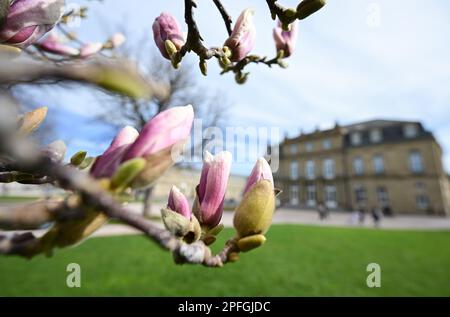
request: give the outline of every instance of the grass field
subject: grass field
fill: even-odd
[[[450,296],[450,232],[389,231],[385,230],[353,229],[279,225],[272,228],[268,235],[268,242],[260,249],[242,256],[239,262],[220,269],[212,269],[199,266],[176,266],[172,263],[170,254],[160,250],[142,236],[99,238],[91,239],[76,248],[57,251],[51,260],[40,257],[30,261],[17,258],[0,258],[0,296],[30,295],[53,296],[59,295],[176,296],[379,296],[416,296]],[[82,269],[82,288],[70,290],[66,285],[66,265],[73,262],[80,264]],[[371,289],[366,286],[366,265],[374,261],[382,266],[381,288]],[[227,230],[221,235],[230,236],[232,230]]]
[[[0,196],[0,203],[18,203],[27,202],[31,202],[35,201],[39,199],[39,197],[34,197],[16,196]]]

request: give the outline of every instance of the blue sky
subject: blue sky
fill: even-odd
[[[418,0],[329,0],[325,8],[299,25],[299,38],[294,56],[288,60],[290,67],[286,69],[268,69],[262,66],[252,66],[248,84],[241,86],[236,85],[232,76],[220,76],[218,67],[211,61],[207,78],[198,77],[204,85],[225,90],[234,105],[230,112],[232,126],[255,126],[280,127],[282,132],[294,137],[300,130],[311,131],[317,127],[326,128],[337,122],[344,124],[376,118],[419,120],[429,129],[433,131],[445,150],[445,165],[450,171],[450,119],[450,2],[443,0],[428,1]],[[120,23],[125,23],[132,34],[140,38],[147,33],[152,44],[151,27],[154,18],[162,11],[170,12],[183,22],[182,0],[153,1],[135,0],[108,0],[103,2],[77,1],[91,6],[90,18],[77,31],[85,41],[101,41]],[[88,92],[66,88],[50,94],[59,98],[57,104],[49,97],[49,108],[67,115],[58,128],[62,139],[69,140],[70,153],[85,147],[92,154],[98,154],[108,145],[107,130],[88,119],[94,112],[96,100]],[[254,53],[274,56],[274,47],[272,37],[273,22],[264,1],[240,1],[222,0],[236,19],[242,9],[252,7],[256,10],[255,21],[258,33]],[[226,37],[225,29],[211,1],[198,1],[197,19],[206,43],[211,46],[221,45]],[[252,166],[247,165],[233,171],[239,173],[246,173]],[[287,6],[294,6],[296,1],[279,1]]]

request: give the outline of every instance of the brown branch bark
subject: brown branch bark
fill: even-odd
[[[232,31],[232,19],[230,15],[228,13],[226,9],[221,2],[221,0],[213,0],[213,1],[220,13],[224,21],[228,34],[229,35],[231,35]]]
[[[200,34],[199,29],[195,20],[193,11],[197,6],[194,0],[185,0],[185,22],[188,27],[188,31],[187,40],[185,44],[176,55],[177,59],[181,60],[187,52],[194,51],[200,58],[205,60],[210,59],[213,57],[223,57],[224,53],[215,48],[209,49],[202,44],[203,39]]]
[[[177,263],[201,264],[211,267],[219,267],[228,261],[228,255],[232,252],[237,252],[234,240],[230,240],[225,246],[222,252],[213,257],[211,251],[201,240],[192,244],[186,244],[174,236],[169,231],[160,228],[140,215],[128,211],[109,194],[100,188],[90,176],[70,166],[65,166],[39,154],[25,159],[16,154],[22,152],[16,148],[21,146],[20,139],[10,138],[5,134],[0,134],[0,143],[4,152],[9,149],[8,154],[13,158],[22,171],[32,174],[45,175],[56,180],[59,187],[71,191],[81,196],[82,206],[87,206],[96,210],[102,210],[108,217],[117,219],[139,230],[162,248],[172,252]],[[37,238],[32,233],[10,236],[0,235],[0,254],[16,255],[31,257],[42,251]],[[41,220],[35,223],[51,219],[51,215],[36,212],[35,216],[39,216]],[[23,217],[23,211],[19,212]]]

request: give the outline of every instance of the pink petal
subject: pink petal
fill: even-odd
[[[120,164],[124,155],[134,141],[138,138],[139,134],[136,129],[129,126],[127,126],[120,131],[114,139],[111,144],[108,148],[95,162],[91,170],[91,174],[96,178],[113,176],[112,175]]]
[[[194,116],[193,106],[189,105],[184,107],[175,107],[162,112],[157,115],[146,124],[137,140],[134,143],[126,154],[124,160],[131,159],[137,157],[145,157],[156,153],[160,151],[171,147],[181,141],[186,140],[189,136],[193,122]]]

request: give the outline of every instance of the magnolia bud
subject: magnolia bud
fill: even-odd
[[[287,58],[293,54],[296,42],[297,36],[297,26],[295,22],[290,25],[290,29],[287,31],[283,30],[282,26],[280,21],[277,26],[273,31],[273,36],[276,46],[277,52],[277,56],[279,59],[283,58]]]
[[[178,213],[188,219],[191,219],[192,215],[192,213],[189,206],[189,203],[186,197],[176,186],[172,186],[169,196],[168,201],[168,205],[167,205],[169,209]]]
[[[257,234],[265,234],[269,228],[272,222],[272,219],[275,208],[275,197],[273,184],[268,180],[260,180],[250,188],[237,208],[235,212],[233,223],[239,237],[245,237]]]
[[[152,26],[154,39],[157,46],[164,58],[170,59],[174,52],[176,52],[184,46],[185,42],[184,36],[178,23],[176,19],[170,14],[166,13],[162,13],[158,18],[156,18]],[[166,47],[168,39],[173,46],[167,49],[167,45]]]
[[[5,22],[0,29],[0,43],[3,43],[23,48],[35,43],[46,33],[52,29],[59,20],[62,14],[64,5],[64,0],[17,0],[12,3],[9,9]]]
[[[224,46],[228,47],[232,51],[231,60],[237,62],[241,60],[246,57],[253,48],[255,43],[256,35],[256,29],[253,23],[252,19],[254,11],[250,9],[247,9],[242,12],[237,21],[230,37],[225,41]]]
[[[303,0],[297,7],[297,18],[300,20],[304,19],[319,10],[326,4],[326,0]]]
[[[213,156],[208,152],[205,153],[204,163],[200,179],[200,182],[197,188],[197,202],[195,206],[194,212],[202,225],[208,228],[215,228],[220,222],[223,211],[223,204],[229,178],[232,156],[230,152],[225,151]]]

